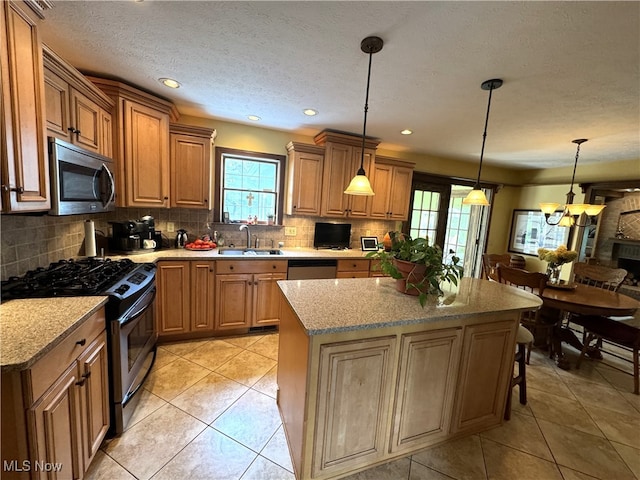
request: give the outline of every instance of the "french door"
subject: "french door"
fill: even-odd
[[[413,182],[409,221],[404,226],[403,231],[413,238],[419,237],[428,238],[429,244],[436,244],[442,246],[446,262],[450,257],[452,252],[461,259],[460,263],[463,267],[465,276],[479,277],[481,272],[481,258],[485,248],[488,230],[489,208],[477,206],[464,205],[462,201],[473,187],[456,184],[422,181],[418,179]],[[490,203],[493,195],[493,189],[483,189]]]

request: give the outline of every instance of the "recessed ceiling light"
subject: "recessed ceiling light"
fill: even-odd
[[[403,135],[410,135],[414,132],[413,131],[409,129],[405,129],[400,132]]]
[[[254,115],[249,115],[247,118],[252,121],[259,121],[262,119],[258,116]]]
[[[318,111],[313,109],[307,109],[303,110],[303,113],[308,116],[314,116],[318,114]]]
[[[173,79],[169,78],[160,78],[157,80],[167,87],[175,89],[180,88],[181,84],[177,81]]]

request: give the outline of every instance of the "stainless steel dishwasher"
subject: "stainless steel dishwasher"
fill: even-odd
[[[288,260],[288,271],[287,280],[293,280],[316,279],[332,279],[336,278],[337,266],[337,259],[303,259],[299,260]]]

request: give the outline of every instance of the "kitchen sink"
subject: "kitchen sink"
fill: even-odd
[[[223,248],[218,251],[219,255],[233,255],[240,256],[238,255],[249,256],[263,256],[278,255],[282,255],[283,251],[276,249],[265,249],[243,248]]]

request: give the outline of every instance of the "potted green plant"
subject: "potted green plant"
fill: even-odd
[[[381,271],[395,279],[397,290],[404,293],[417,296],[422,307],[426,304],[428,295],[442,295],[441,282],[446,281],[456,285],[463,272],[462,267],[457,264],[461,260],[450,251],[451,261],[445,264],[442,248],[437,245],[429,245],[428,239],[419,237],[413,239],[409,236],[395,231],[390,233],[386,248],[383,243],[379,245],[380,250],[368,253],[366,257],[379,260]]]

